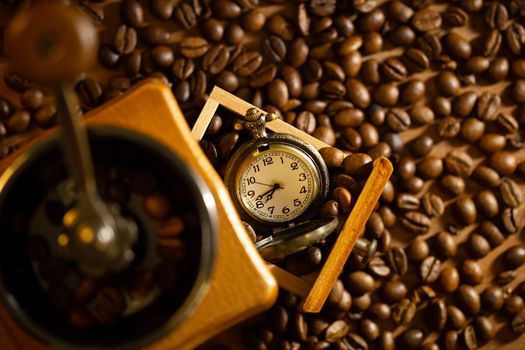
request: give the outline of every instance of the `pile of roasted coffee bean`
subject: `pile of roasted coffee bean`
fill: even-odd
[[[492,340],[491,344],[515,342],[514,349],[523,341],[515,338],[525,331],[523,268],[523,201],[525,102],[525,1],[460,0],[440,3],[427,0],[347,0],[262,1],[258,0],[127,0],[123,1],[73,1],[101,27],[100,66],[75,86],[85,111],[121,94],[144,77],[155,76],[170,84],[190,124],[194,121],[212,87],[216,84],[255,105],[280,115],[285,121],[335,147],[321,151],[332,172],[332,192],[320,215],[345,215],[350,210],[374,158],[386,155],[394,164],[396,170],[367,226],[365,236],[379,240],[379,255],[365,268],[352,256],[321,314],[309,315],[298,312],[298,298],[283,291],[276,306],[257,321],[245,336],[249,349],[452,349],[463,347],[471,350]],[[5,72],[3,80],[9,89],[0,103],[1,132],[6,135],[2,154],[9,152],[9,136],[35,126],[51,126],[56,115],[51,101],[40,89],[10,70]],[[244,137],[232,129],[228,114],[215,115],[202,147],[221,173],[233,149]],[[330,241],[288,258],[283,265],[296,274],[308,273],[321,264],[329,250]],[[0,1],[0,19],[3,23],[19,4],[18,0]]]
[[[102,198],[110,205],[119,205],[122,215],[133,218],[139,228],[139,243],[132,247],[136,258],[131,267],[120,273],[110,273],[99,278],[87,276],[78,269],[67,250],[66,236],[62,232],[62,222],[69,205],[67,195],[57,196],[57,191],[51,189],[45,201],[35,213],[31,228],[36,231],[28,236],[26,244],[26,252],[32,263],[40,282],[47,293],[50,302],[59,313],[63,313],[73,327],[82,330],[89,330],[99,326],[112,327],[125,317],[133,314],[147,307],[163,294],[169,293],[171,298],[179,298],[181,305],[186,297],[182,291],[187,289],[180,286],[191,284],[192,270],[184,267],[188,262],[188,239],[197,228],[193,227],[195,219],[189,211],[187,202],[183,205],[164,194],[163,187],[151,172],[97,164],[97,181]]]

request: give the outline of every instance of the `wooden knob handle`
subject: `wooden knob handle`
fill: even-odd
[[[91,21],[82,13],[78,10],[58,2],[41,2],[22,10],[16,15],[6,29],[5,36],[5,51],[19,73],[34,81],[43,82],[55,82],[69,79],[85,70],[95,62],[97,50],[97,33]]]

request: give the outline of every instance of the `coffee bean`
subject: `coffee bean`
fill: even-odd
[[[505,151],[500,151],[493,154],[490,159],[490,163],[491,167],[501,175],[512,175],[515,171],[517,167],[516,157],[512,153]]]
[[[386,260],[389,266],[393,272],[399,275],[403,275],[407,272],[408,268],[407,255],[406,257],[405,251],[401,248],[393,248],[387,252],[386,256]]]
[[[251,87],[258,88],[263,87],[274,79],[277,72],[277,68],[274,64],[270,63],[270,64],[265,65],[256,70],[253,74],[250,74],[251,78],[249,83]]]
[[[499,212],[499,204],[497,199],[493,192],[489,190],[483,190],[477,194],[475,199],[477,207],[483,214],[489,218],[496,216]]]
[[[457,245],[455,241],[453,236],[447,232],[442,231],[437,234],[433,237],[436,245],[436,251],[438,255],[444,258],[448,258],[456,256],[457,250]]]
[[[326,330],[325,335],[325,339],[329,342],[331,343],[336,341],[342,338],[347,335],[351,328],[350,327],[344,320],[338,320],[330,324],[330,325]]]
[[[510,295],[505,301],[503,308],[506,314],[512,317],[519,313],[520,312],[525,309],[525,302],[521,296],[517,295]]]
[[[406,131],[411,125],[411,121],[410,117],[407,112],[399,108],[391,108],[387,113],[386,118],[386,122],[390,129],[396,132]]]
[[[442,215],[444,212],[444,204],[442,198],[437,195],[432,193],[428,193],[423,196],[421,203],[423,208],[427,215],[434,217]]]
[[[286,45],[283,40],[279,37],[275,35],[271,35],[263,40],[262,46],[262,50],[266,57],[271,61],[275,63],[279,63],[283,61],[286,55],[287,51]]]
[[[121,8],[121,14],[125,22],[132,26],[136,28],[141,27],[144,21],[144,11],[141,5],[138,1],[132,0],[127,0],[122,3]]]
[[[432,330],[437,331],[443,329],[446,323],[447,319],[447,312],[446,305],[444,301],[439,299],[432,299],[425,308],[425,317],[427,326]]]
[[[352,294],[357,296],[365,294],[370,292],[375,289],[374,283],[374,279],[368,274],[364,272],[360,271],[355,272],[351,273],[347,276],[345,280],[345,284],[347,288]]]
[[[209,47],[208,42],[204,38],[200,37],[192,36],[184,38],[180,44],[181,52],[185,57],[190,58],[194,58],[202,56],[208,51]]]
[[[503,262],[506,268],[511,269],[515,269],[521,266],[525,261],[525,248],[522,246],[517,245],[519,246],[514,246],[508,249],[505,253],[503,258]]]
[[[424,334],[422,330],[417,328],[409,328],[400,334],[396,340],[398,345],[402,349],[411,349],[413,350],[418,349],[423,342],[424,338]]]
[[[441,138],[448,139],[453,138],[458,135],[461,130],[461,125],[460,120],[456,118],[451,116],[446,116],[439,122],[438,129],[438,133]]]
[[[440,28],[442,23],[442,19],[440,13],[428,8],[426,8],[415,13],[411,20],[412,25],[415,29],[419,31],[424,32],[434,31]]]
[[[393,333],[389,331],[385,331],[381,334],[379,342],[379,349],[382,350],[394,350],[395,346],[395,339]]]
[[[423,260],[420,266],[420,277],[422,281],[426,283],[435,281],[438,279],[441,269],[441,261],[433,256],[429,256]]]
[[[378,277],[385,277],[389,275],[390,275],[391,271],[390,267],[388,266],[382,258],[378,257],[374,257],[367,265],[367,268],[369,272]]]
[[[29,126],[30,120],[31,119],[30,115],[27,111],[23,110],[19,110],[12,115],[7,121],[6,125],[7,131],[11,134],[15,134],[23,132],[27,130]]]
[[[458,176],[448,175],[447,175],[442,178],[441,183],[442,188],[447,191],[450,195],[454,196],[458,196],[464,193],[466,185],[464,179]]]
[[[458,330],[462,328],[466,325],[467,321],[467,319],[464,314],[460,309],[453,305],[448,305],[446,311],[447,309],[447,321],[449,326],[453,329]]]
[[[475,222],[477,217],[477,212],[476,207],[472,198],[465,196],[458,198],[454,205],[455,210],[454,213],[457,219],[465,225],[469,225]]]
[[[459,94],[461,88],[461,84],[458,78],[453,72],[449,71],[441,71],[437,78],[437,85],[440,92],[445,96],[454,96]]]
[[[406,298],[408,291],[406,285],[402,281],[398,280],[391,280],[382,284],[380,291],[381,296],[383,301],[389,304],[392,304],[400,301]]]
[[[418,210],[420,205],[420,201],[416,196],[406,193],[400,193],[397,197],[396,201],[396,205],[398,209],[405,210]]]
[[[525,28],[522,24],[518,23],[513,23],[509,25],[505,31],[506,42],[508,47],[513,54],[519,55],[522,49],[523,44],[525,44]]]
[[[391,57],[385,60],[380,66],[381,72],[385,77],[387,79],[391,81],[398,81],[402,80],[407,76],[407,72],[406,68],[399,58]]]
[[[430,250],[429,246],[425,239],[417,238],[412,241],[412,242],[409,246],[407,252],[409,258],[413,261],[420,261],[428,257]]]
[[[459,336],[458,332],[453,330],[451,330],[446,332],[442,338],[442,343],[444,350],[453,350],[457,349],[458,340]]]
[[[180,1],[176,0],[153,0],[149,2],[150,8],[153,14],[160,19],[165,20],[169,19],[172,16],[175,6],[177,6]]]
[[[399,90],[396,85],[391,83],[386,84],[382,84],[378,86],[374,93],[374,99],[377,104],[384,106],[396,106],[399,96]]]
[[[370,103],[370,95],[368,91],[364,85],[359,81],[355,79],[348,79],[346,83],[347,96],[352,103],[361,108],[366,108]]]
[[[475,258],[479,258],[483,257],[488,254],[491,248],[489,242],[481,235],[474,233],[472,233],[469,238],[466,244],[469,252]]]
[[[392,319],[397,325],[401,325],[408,324],[412,321],[415,315],[416,311],[416,305],[408,299],[404,299],[394,306],[392,313]]]
[[[372,159],[367,154],[361,153],[353,153],[345,158],[343,162],[343,166],[347,174],[354,177],[359,179],[366,178],[370,172],[372,168]],[[349,128],[344,129],[349,131]]]
[[[468,59],[471,56],[472,50],[470,43],[462,36],[455,32],[450,32],[445,35],[443,39],[444,45],[448,53],[454,58],[462,60]]]
[[[481,301],[484,307],[492,311],[497,311],[501,309],[505,301],[504,291],[498,286],[488,286],[481,295]]]
[[[412,121],[416,123],[425,125],[433,122],[435,118],[434,113],[428,106],[422,105],[416,105],[410,110],[409,115]]]
[[[121,25],[118,29],[115,36],[114,41],[114,45],[118,53],[123,54],[128,54],[132,52],[135,48],[137,44],[137,33],[135,29],[131,27],[125,25]]]
[[[460,304],[463,310],[472,315],[479,314],[481,307],[480,297],[476,290],[472,286],[466,285],[461,285],[459,288],[457,297]]]
[[[511,323],[512,329],[515,334],[523,334],[525,331],[525,309],[524,309],[514,317]]]

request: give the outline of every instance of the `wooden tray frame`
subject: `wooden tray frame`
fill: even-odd
[[[236,212],[222,181],[192,136],[184,117],[177,104],[169,87],[157,80],[150,79],[138,84],[121,97],[108,103],[86,115],[83,120],[88,124],[97,124],[117,126],[145,134],[156,139],[170,149],[180,157],[200,175],[208,185],[217,205],[219,226],[218,249],[210,282],[210,289],[202,302],[184,323],[165,337],[147,347],[152,350],[171,349],[193,349],[208,339],[235,324],[267,309],[275,302],[278,290],[276,281],[257,252]],[[4,308],[0,307],[0,333],[8,335],[6,340],[0,338],[3,349],[44,349],[45,347],[22,331],[9,316]],[[46,130],[27,142],[11,155],[0,161],[0,172],[5,171],[16,158],[31,147],[37,146],[38,142],[52,135],[57,130]]]
[[[390,161],[383,156],[374,161],[372,171],[363,188],[351,212],[348,216],[336,241],[324,265],[315,275],[313,282],[292,274],[272,264],[267,264],[281,287],[302,297],[303,301],[301,307],[304,312],[316,312],[320,311],[352,250],[359,237],[363,233],[365,225],[393,171],[393,167]],[[247,109],[254,108],[261,112],[265,112],[230,93],[216,86],[213,89],[192,130],[192,134],[195,139],[200,141],[204,135],[213,116],[220,105],[241,116],[245,116]],[[319,149],[330,146],[321,141],[281,120],[277,119],[267,124],[268,129],[280,133],[290,134],[297,137]]]

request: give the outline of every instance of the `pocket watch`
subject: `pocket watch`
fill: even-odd
[[[308,220],[317,213],[328,193],[329,185],[329,178],[327,166],[318,151],[311,145],[292,135],[279,133],[268,134],[265,127],[266,123],[276,118],[275,114],[265,114],[252,107],[247,112],[244,119],[236,121],[234,125],[236,130],[246,129],[253,138],[244,144],[235,152],[227,165],[225,176],[225,182],[235,205],[242,219],[248,222],[260,233],[269,233],[281,239],[268,238],[265,247],[271,242],[288,248],[277,250],[290,254],[293,250],[298,251],[318,242],[332,232],[337,225],[337,218],[318,220]],[[303,239],[296,240],[297,244],[283,242],[284,237],[296,237],[304,235]]]

